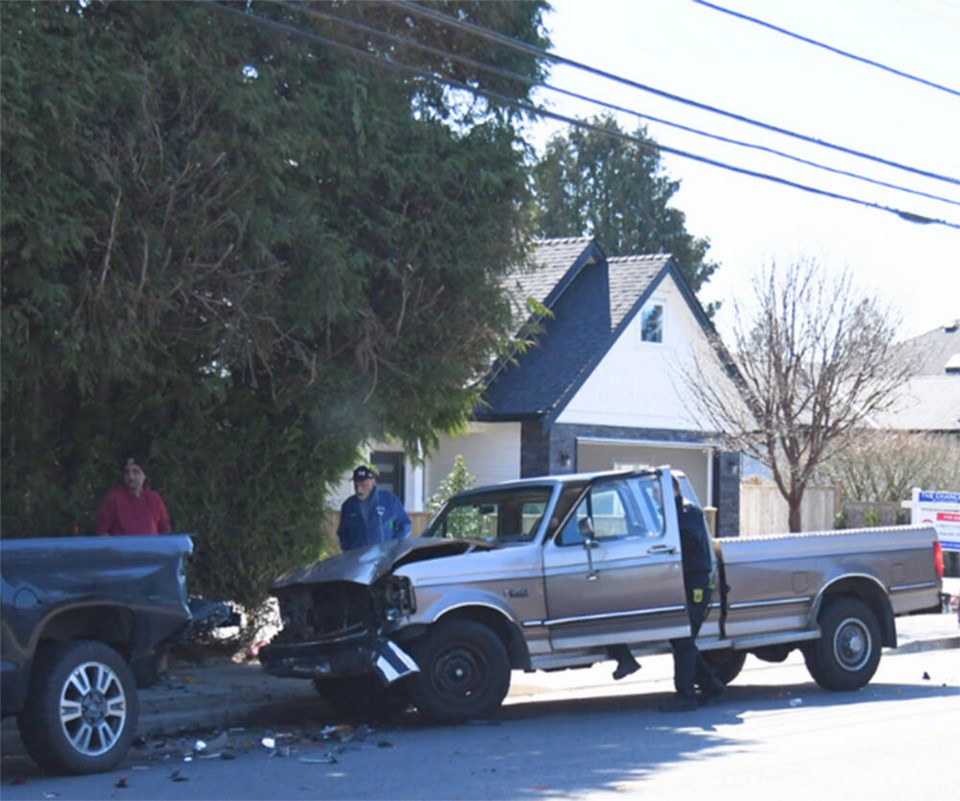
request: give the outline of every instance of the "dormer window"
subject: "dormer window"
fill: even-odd
[[[663,339],[663,331],[664,309],[663,304],[658,302],[649,302],[641,309],[641,339],[643,342],[656,343],[662,343]]]

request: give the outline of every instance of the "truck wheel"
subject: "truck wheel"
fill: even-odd
[[[808,670],[818,685],[829,691],[849,691],[865,686],[873,676],[878,666],[881,654],[880,628],[875,614],[865,603],[856,598],[840,597],[828,602],[819,618],[821,637],[804,646],[804,656]]]
[[[340,715],[356,718],[379,718],[397,715],[405,711],[410,701],[401,687],[385,686],[376,676],[357,676],[355,677],[318,677],[313,679],[313,685],[318,694]]]
[[[498,636],[486,626],[471,620],[439,622],[411,649],[421,671],[409,677],[409,689],[412,700],[424,718],[437,723],[450,723],[489,716],[498,709],[509,688],[510,680],[510,667],[506,648]]]
[[[701,652],[703,657],[716,677],[725,684],[729,684],[738,676],[742,669],[747,655],[747,651],[742,651],[730,649],[721,649]]]
[[[114,649],[97,641],[79,640],[63,645],[50,646],[37,654],[24,707],[17,718],[24,747],[36,763],[49,772],[80,774],[100,772],[113,768],[126,754],[136,731],[139,709],[135,680],[126,662]]]

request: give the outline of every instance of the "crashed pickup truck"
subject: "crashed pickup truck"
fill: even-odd
[[[261,665],[272,675],[311,678],[320,692],[336,703],[414,703],[426,720],[452,722],[494,714],[508,692],[512,672],[586,667],[608,658],[607,646],[624,643],[637,655],[668,652],[670,638],[689,636],[677,519],[669,467],[525,479],[464,492],[448,500],[421,537],[353,550],[285,574],[272,587],[280,607],[282,629],[260,653]],[[801,649],[811,676],[826,690],[854,690],[871,681],[885,646],[897,646],[896,616],[938,609],[943,563],[935,528],[905,526],[714,540],[716,592],[697,643],[725,683],[736,678],[748,653],[769,661],[781,661],[794,649]]]
[[[184,563],[192,552],[192,540],[186,535],[154,536],[68,537],[0,540],[0,572],[2,576],[2,624],[0,640],[2,716],[17,715],[21,737],[29,755],[42,767],[55,773],[88,773],[109,770],[124,757],[136,732],[139,707],[136,686],[150,683],[169,646],[198,626],[203,628],[223,613],[225,605],[202,601],[197,612],[187,595]]]

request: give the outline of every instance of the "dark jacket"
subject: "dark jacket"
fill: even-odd
[[[683,572],[685,577],[709,577],[712,570],[712,545],[702,510],[696,505],[685,499],[677,499],[677,509],[679,526]]]

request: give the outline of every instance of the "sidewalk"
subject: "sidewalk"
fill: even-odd
[[[264,672],[257,662],[242,664],[222,663],[191,666],[182,662],[174,665],[157,685],[140,691],[140,735],[147,739],[209,729],[262,724],[277,725],[304,723],[336,723],[335,715],[315,692],[310,681],[272,677]],[[886,649],[885,657],[895,654],[947,648],[960,648],[960,628],[956,614],[932,614],[898,618],[899,647],[895,650]],[[538,672],[522,675],[515,683],[510,695],[524,695],[555,691],[570,683],[570,676]],[[7,719],[2,726],[2,752],[7,753],[22,750],[14,719]]]

